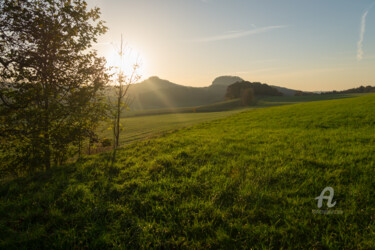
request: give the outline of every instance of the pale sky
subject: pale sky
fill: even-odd
[[[120,36],[123,35],[125,41],[132,50],[132,54],[127,56],[129,63],[140,57],[142,80],[154,75],[178,84],[193,86],[208,86],[219,75],[235,75],[249,81],[256,81],[295,89],[316,91],[321,90],[339,90],[366,85],[375,85],[375,0],[156,0],[87,0],[90,7],[96,6],[101,9],[102,17],[109,29],[107,33],[99,38],[98,44],[94,46],[101,56],[105,56],[110,64],[116,64],[115,47],[119,46]]]

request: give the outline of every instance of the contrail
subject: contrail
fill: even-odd
[[[201,38],[193,40],[195,42],[208,42],[224,40],[234,39],[247,36],[254,35],[259,33],[263,33],[269,31],[282,28],[286,28],[288,26],[283,25],[280,25],[276,26],[271,26],[244,31],[238,31],[227,33],[227,34],[210,37]]]
[[[363,56],[363,43],[365,31],[366,21],[366,17],[370,9],[374,6],[375,2],[363,13],[363,14],[361,18],[361,22],[360,35],[359,39],[357,43],[357,60],[360,61],[362,60]]]

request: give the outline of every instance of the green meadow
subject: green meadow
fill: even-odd
[[[10,180],[2,180],[0,186],[0,249],[48,249],[87,248],[94,249],[113,248],[117,249],[180,248],[191,249],[214,248],[254,248],[277,249],[281,248],[350,249],[375,249],[375,94],[350,98],[303,103],[237,111],[230,113],[212,113],[209,122],[207,113],[192,113],[188,121],[181,122],[181,116],[149,116],[124,119],[127,136],[122,139],[124,146],[118,153],[117,161],[112,165],[110,152],[86,157],[75,163],[53,168],[46,172]],[[334,188],[334,207],[328,208],[326,199],[319,209],[315,199],[326,186]],[[148,133],[160,135],[151,139],[142,136],[137,130],[147,132],[143,126],[157,127]],[[315,214],[313,210],[326,211],[333,214]],[[173,127],[175,131],[159,134]],[[170,120],[163,125],[162,119]]]
[[[121,123],[123,130],[120,139],[120,144],[125,145],[137,141],[150,139],[182,128],[187,127],[204,122],[223,118],[247,110],[262,108],[273,106],[286,105],[304,102],[316,101],[354,97],[358,95],[352,94],[340,95],[335,95],[298,96],[278,97],[267,97],[259,98],[253,106],[247,107],[240,106],[239,100],[233,100],[221,102],[213,104],[186,108],[164,109],[160,109],[140,111],[132,111],[124,113]],[[103,124],[98,132],[102,138],[112,138],[112,131],[108,124]]]
[[[134,141],[145,140],[168,133],[172,132],[178,129],[207,121],[223,118],[235,114],[244,110],[245,109],[235,109],[237,110],[218,112],[192,113],[178,113],[164,114],[166,113],[159,114],[136,116],[129,117],[120,119],[123,130],[121,134],[120,143],[121,145],[125,145],[134,142]],[[103,125],[99,132],[101,137],[110,138],[112,137],[112,130],[105,125]]]

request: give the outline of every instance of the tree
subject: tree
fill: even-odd
[[[255,96],[282,96],[283,94],[277,90],[277,89],[266,84],[263,84],[259,82],[255,82],[241,81],[242,82],[237,82],[228,86],[227,88],[226,95],[225,94],[226,99],[232,99],[241,98],[241,94],[245,89],[252,88]]]
[[[120,133],[122,129],[120,121],[121,121],[121,115],[125,110],[129,108],[131,100],[128,94],[129,87],[140,79],[140,77],[137,73],[137,70],[139,67],[138,63],[135,63],[130,73],[131,74],[126,75],[122,65],[119,65],[118,70],[116,82],[114,86],[115,90],[115,101],[110,103],[110,109],[111,117],[113,120],[113,134],[114,140],[113,151],[112,164],[115,160],[116,154],[117,149],[119,146]],[[125,54],[123,44],[123,40],[121,35],[121,41],[119,54],[120,56],[120,63],[122,64],[124,55]]]
[[[254,92],[252,88],[246,88],[248,89],[244,89],[241,94],[241,102],[243,106],[247,106],[251,105],[251,104],[254,100]]]
[[[90,134],[100,118],[101,102],[101,91],[107,82],[109,77],[106,72],[104,59],[98,57],[95,51],[91,50],[91,44],[96,41],[96,37],[106,31],[103,21],[99,20],[100,12],[98,8],[87,10],[87,3],[83,0],[2,0],[0,4],[0,110],[1,121],[0,130],[2,145],[2,149],[5,153],[5,161],[9,166],[33,169],[40,167],[46,169],[50,168],[52,162],[62,162],[68,152],[70,147]]]

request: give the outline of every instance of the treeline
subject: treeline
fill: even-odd
[[[228,99],[232,99],[239,98],[244,90],[251,88],[254,92],[254,96],[282,96],[283,94],[276,89],[266,84],[263,84],[259,82],[255,82],[243,81],[241,82],[237,82],[227,87],[227,91],[225,97]]]
[[[257,96],[257,97],[264,96],[282,96],[283,94],[277,90],[277,89],[266,84],[263,84],[259,82],[240,81],[242,82],[237,82],[227,87],[227,90],[225,96],[226,99],[236,99],[240,98],[241,102],[241,104],[245,106],[249,105],[254,102],[254,97]]]
[[[294,95],[295,96],[305,96],[320,95],[317,93],[311,92],[297,91],[296,92]]]
[[[373,86],[367,85],[369,86],[362,86],[341,91],[335,91],[337,90],[331,91],[318,93],[314,92],[310,92],[298,91],[293,95],[297,96],[303,96],[322,95],[341,94],[345,94],[364,93],[374,93],[375,91],[375,87]]]
[[[359,93],[375,93],[375,86],[371,86],[369,85],[367,86],[362,86],[355,88],[345,90],[341,91],[337,91],[323,92],[320,94],[342,94]]]

